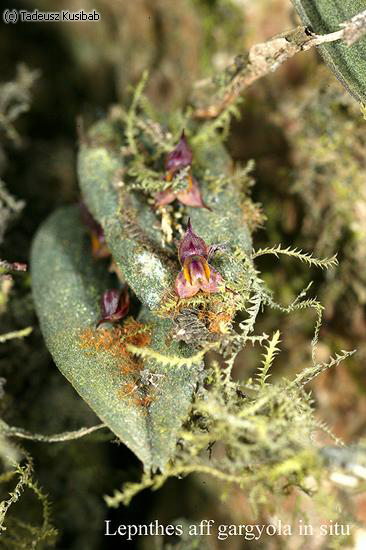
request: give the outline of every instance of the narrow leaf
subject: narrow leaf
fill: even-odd
[[[366,73],[365,69],[366,47],[366,37],[364,36],[355,41],[351,45],[347,45],[346,41],[353,42],[350,38],[350,24],[346,33],[345,39],[319,46],[319,50],[327,64],[333,71],[337,77],[353,96],[361,103],[366,104]],[[366,0],[292,0],[304,24],[310,27],[315,34],[326,34],[338,31],[350,20],[356,15],[366,9]],[[361,34],[359,27],[357,32],[358,38]]]
[[[152,329],[151,349],[157,352],[159,361],[149,358],[141,361],[122,347],[119,355],[102,340],[108,337],[108,329],[94,329],[100,316],[100,298],[111,283],[106,264],[92,258],[87,230],[81,222],[77,206],[57,210],[40,228],[33,244],[31,262],[34,299],[42,330],[48,347],[59,369],[100,418],[143,462],[146,470],[163,469],[175,449],[177,433],[188,411],[202,362],[201,356],[193,363],[187,359],[187,365],[175,366],[161,363],[161,356],[189,356],[193,354],[188,346],[168,345],[165,340],[171,322],[144,314]],[[138,392],[139,380],[145,376],[144,395]],[[96,334],[101,336],[98,346],[92,344]],[[91,346],[85,345],[89,338]]]

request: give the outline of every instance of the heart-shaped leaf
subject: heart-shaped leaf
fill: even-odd
[[[365,68],[366,52],[366,37],[363,37],[349,47],[345,42],[339,41],[321,45],[319,49],[329,67],[333,70],[337,77],[348,90],[359,102],[366,103],[366,72]],[[340,24],[366,9],[366,0],[292,0],[304,24],[308,26],[317,34],[326,34],[340,30]]]
[[[115,329],[96,331],[95,327],[100,315],[100,298],[111,283],[106,264],[92,259],[89,238],[80,220],[78,207],[67,207],[57,211],[41,226],[33,243],[31,261],[34,300],[46,343],[59,369],[93,410],[128,447],[141,459],[146,469],[163,469],[174,450],[178,431],[188,411],[202,364],[202,357],[198,354],[195,360],[183,359],[193,354],[187,345],[175,343],[167,344],[166,339],[170,324],[169,320],[161,320],[149,313],[142,314],[149,321],[152,332],[151,348],[143,365],[122,346]],[[148,381],[144,387],[150,394],[141,399],[141,393],[134,395],[136,380],[143,375]],[[110,345],[109,334],[114,337],[114,344]],[[146,348],[141,348],[141,353],[146,352]]]

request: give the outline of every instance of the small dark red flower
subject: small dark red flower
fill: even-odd
[[[180,170],[188,166],[191,166],[192,162],[193,155],[186,138],[183,130],[180,140],[177,145],[167,156],[165,162],[165,168],[167,173],[166,177],[167,181],[171,181],[176,173]]]
[[[178,253],[179,258],[182,268],[176,279],[175,288],[176,292],[180,298],[187,298],[193,296],[200,290],[204,292],[213,293],[218,292],[223,283],[221,275],[208,262],[210,254],[210,247],[208,247],[203,239],[194,233],[189,219],[186,232],[180,243]]]
[[[176,199],[183,204],[193,207],[204,207],[211,210],[203,201],[197,181],[192,175],[191,167],[193,155],[183,131],[180,139],[175,149],[168,154],[165,161],[166,177],[166,182],[171,182],[176,174],[183,169],[189,167],[187,178],[187,188],[181,191],[173,191],[171,188],[156,194],[156,205],[161,206],[171,203]]]
[[[129,296],[127,286],[123,290],[111,289],[106,290],[103,294],[101,301],[102,318],[97,322],[97,328],[101,324],[105,322],[110,322],[112,323],[118,321],[127,315],[129,308]]]
[[[105,240],[103,228],[101,226],[94,218],[83,201],[81,200],[79,204],[81,218],[83,222],[88,228],[90,230],[91,238],[92,253],[93,257],[97,259],[106,258],[110,256],[110,252],[108,248]]]

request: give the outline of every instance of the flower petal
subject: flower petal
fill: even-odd
[[[200,280],[200,287],[203,292],[211,293],[215,293],[220,291],[220,288],[223,284],[223,279],[219,272],[214,268],[210,265],[210,277],[208,281],[205,278]]]
[[[175,193],[169,190],[168,190],[157,193],[155,196],[156,204],[158,206],[162,206],[170,203],[174,201],[176,197]]]
[[[91,232],[96,234],[101,241],[104,240],[104,234],[103,230],[101,226],[94,218],[83,200],[79,201],[80,216],[82,221],[88,228]]]
[[[175,285],[175,289],[177,294],[180,298],[187,298],[195,295],[200,289],[199,284],[190,284],[186,279],[182,271],[181,270],[176,279]]]
[[[79,200],[80,215],[83,222],[88,228],[91,234],[92,255],[96,259],[101,259],[106,258],[110,256],[110,252],[106,244],[103,229],[101,225],[96,221],[88,209],[86,205],[83,200]]]
[[[114,289],[109,289],[104,292],[101,300],[102,318],[97,322],[97,327],[101,324],[105,322],[114,322],[119,320],[124,317],[127,313],[129,308],[129,296],[128,291],[126,286],[123,291],[121,291]]]
[[[182,191],[177,194],[177,199],[183,204],[193,207],[204,207],[211,211],[211,208],[206,205],[203,200],[197,181],[192,177],[190,177],[191,184],[188,190]]]
[[[207,262],[209,250],[204,240],[194,233],[192,229],[190,219],[188,219],[187,230],[180,243],[178,252],[180,262],[183,267],[177,277],[175,285],[175,290],[179,297],[186,298],[195,295],[200,289],[204,292],[211,293],[219,292],[224,282],[219,272]]]

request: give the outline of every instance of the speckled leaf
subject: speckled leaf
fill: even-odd
[[[79,182],[83,197],[89,209],[104,229],[105,237],[114,259],[131,287],[143,303],[151,310],[156,310],[163,304],[174,289],[174,283],[179,267],[177,256],[171,257],[161,246],[161,235],[157,218],[153,209],[142,194],[130,193],[116,188],[122,168],[121,156],[112,147],[97,145],[84,144],[79,151],[78,162]],[[227,188],[213,197],[201,182],[202,192],[212,211],[201,208],[187,208],[194,230],[210,244],[226,242],[231,247],[238,247],[248,254],[251,249],[251,236],[244,220],[237,188]],[[200,151],[200,157],[196,159],[200,165],[209,169],[212,175],[227,174],[231,167],[230,159],[221,144],[208,144]],[[227,280],[236,276],[242,265],[224,257],[220,261],[220,269]],[[95,127],[91,132],[96,133]]]
[[[160,247],[161,237],[153,211],[147,206],[145,198],[135,194],[124,192],[117,192],[115,186],[122,166],[120,158],[114,151],[105,147],[81,146],[78,158],[78,166],[79,182],[83,197],[90,211],[102,226],[104,231],[106,241],[115,261],[121,270],[128,283],[143,303],[151,309],[157,308],[170,287],[174,284],[176,269],[175,263]]]
[[[190,406],[193,389],[197,382],[200,365],[175,367],[159,365],[149,359],[144,366],[156,374],[157,385],[153,387],[153,403],[146,409],[120,396],[119,391],[129,379],[120,369],[121,359],[105,351],[84,350],[80,345],[80,332],[87,327],[94,327],[100,316],[100,296],[110,282],[105,263],[93,261],[90,251],[90,241],[82,224],[77,207],[67,207],[57,211],[40,227],[33,244],[31,262],[34,299],[42,330],[48,347],[58,367],[82,397],[119,438],[141,459],[146,469],[164,468],[174,449],[178,430]],[[166,343],[169,321],[157,319],[150,314],[149,320],[153,327],[152,347],[159,352],[170,355],[189,356],[191,353],[187,346]]]
[[[342,41],[321,45],[319,49],[329,67],[334,71],[337,77],[354,97],[360,102],[366,103],[366,36],[359,40],[349,47]],[[309,26],[316,34],[324,34],[336,31],[340,29],[339,24],[366,9],[366,0],[292,0],[304,24]]]
[[[241,262],[236,261],[232,253],[233,249],[236,248],[249,255],[252,249],[252,239],[241,208],[239,190],[234,186],[227,186],[219,192],[211,193],[205,186],[201,185],[205,202],[211,207],[212,211],[191,208],[189,213],[194,231],[209,244],[221,244],[225,243],[229,252],[220,259],[219,269],[225,280],[229,281],[236,278],[243,269]],[[222,145],[218,143],[210,143],[200,150],[200,155],[197,159],[201,166],[208,168],[212,177],[219,177],[229,173],[232,168],[232,161]]]
[[[185,365],[163,364],[154,359],[147,359],[144,363],[144,371],[156,377],[156,386],[152,390],[153,400],[150,406],[147,421],[148,432],[153,440],[154,444],[152,448],[152,461],[153,469],[158,467],[162,469],[175,450],[177,434],[190,408],[192,400],[192,395],[197,385],[204,366],[203,359],[198,360],[195,364]],[[152,323],[154,327],[151,348],[161,354],[168,357],[174,357],[183,363],[184,358],[194,355],[192,349],[184,343],[169,342],[169,335],[171,328],[171,322],[166,319],[159,319],[145,308],[140,318],[145,322]]]

